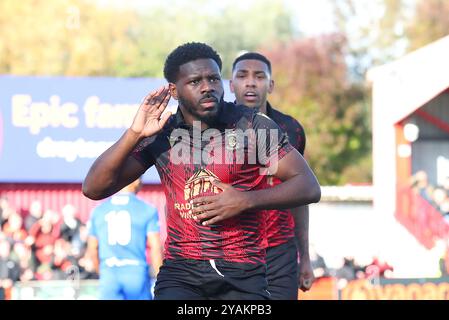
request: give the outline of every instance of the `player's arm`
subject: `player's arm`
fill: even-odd
[[[158,232],[151,232],[147,234],[147,245],[150,249],[150,258],[152,266],[156,277],[159,272],[160,267],[162,264],[163,259],[162,248],[160,237],[160,233]]]
[[[295,227],[295,237],[298,249],[299,258],[298,287],[303,291],[309,291],[315,280],[313,270],[310,259],[309,250],[309,206],[299,206],[301,207],[292,208],[291,213],[294,219]],[[291,131],[292,141],[292,145],[303,155],[304,155],[306,144],[306,136],[305,131],[301,124],[296,120],[292,119],[291,127],[295,129]]]
[[[131,155],[136,146],[145,138],[150,137],[160,132],[170,116],[169,112],[162,114],[166,107],[170,98],[168,86],[159,89],[151,93],[144,99],[137,112],[130,128],[124,133],[120,139],[102,154],[96,160],[91,167],[83,183],[83,194],[87,197],[94,200],[99,200],[107,197],[117,192],[130,183],[142,175],[146,169],[142,164]]]
[[[298,287],[303,291],[308,291],[311,287],[315,279],[309,253],[309,206],[299,206],[301,207],[292,208],[291,213],[294,219],[295,227],[295,236],[300,260],[299,264],[298,283]],[[306,136],[305,131],[301,124],[296,120],[292,119],[291,130],[292,144],[302,155],[304,155],[306,144]]]
[[[278,168],[274,176],[283,182],[272,188],[248,192],[245,192],[245,197],[247,201],[244,210],[265,209],[286,209],[318,202],[321,197],[321,191],[320,186],[315,176],[305,160],[296,149],[292,149],[286,156],[279,160]]]
[[[299,266],[298,283],[299,287],[302,291],[306,291],[310,289],[315,279],[313,272],[313,269],[311,265],[309,251],[309,206],[301,206],[291,209],[291,212],[294,218],[295,224],[295,236],[299,254],[300,261]]]
[[[321,196],[321,190],[318,181],[305,160],[296,149],[292,149],[282,158],[278,162],[277,170],[274,175],[283,182],[272,188],[260,190],[243,192],[238,190],[227,184],[214,180],[210,181],[224,192],[217,195],[201,197],[193,200],[194,209],[191,211],[195,215],[193,219],[202,220],[204,225],[210,225],[231,217],[248,210],[281,209],[291,208],[318,202]]]
[[[87,247],[85,255],[85,257],[93,263],[94,269],[97,273],[98,275],[99,271],[99,262],[98,243],[98,239],[93,236],[89,236],[88,239],[87,243]]]

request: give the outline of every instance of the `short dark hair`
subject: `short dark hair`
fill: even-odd
[[[259,53],[255,52],[247,52],[237,57],[233,63],[232,67],[232,71],[234,71],[237,63],[244,60],[258,60],[266,64],[268,68],[270,75],[272,71],[271,68],[271,62],[263,55]]]
[[[168,82],[172,83],[176,82],[180,66],[186,63],[199,59],[212,59],[216,62],[219,67],[220,72],[222,68],[222,61],[218,53],[210,46],[204,43],[193,42],[189,42],[179,46],[170,53],[166,59],[164,67],[164,76]]]

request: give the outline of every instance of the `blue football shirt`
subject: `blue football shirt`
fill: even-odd
[[[157,209],[141,200],[134,193],[118,193],[107,200],[93,210],[88,224],[89,230],[89,234],[98,240],[99,248],[99,258],[101,267],[109,266],[134,265],[139,265],[146,264],[146,252],[147,234],[153,232],[160,232]]]

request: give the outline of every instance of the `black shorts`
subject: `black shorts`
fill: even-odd
[[[293,237],[286,243],[273,247],[267,248],[267,254],[266,258],[267,266],[267,272],[268,290],[270,293],[270,300],[298,300],[298,257],[297,248]]]
[[[266,264],[247,264],[227,262],[222,260],[194,260],[184,259],[182,260],[165,260],[160,269],[155,286],[154,295],[154,300],[261,300],[265,300],[269,298],[269,294],[267,290],[266,271]]]

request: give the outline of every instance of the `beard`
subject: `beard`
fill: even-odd
[[[190,113],[193,117],[202,122],[205,122],[209,127],[216,123],[218,118],[220,114],[220,110],[222,109],[222,105],[224,102],[224,92],[217,103],[216,107],[212,110],[202,114],[199,110],[201,109],[200,103],[195,104],[188,100],[179,97],[179,103],[185,107],[186,111]],[[212,95],[203,97],[204,98],[209,97],[209,98],[214,96],[210,96]]]

